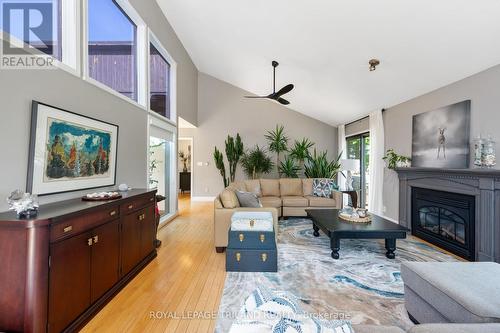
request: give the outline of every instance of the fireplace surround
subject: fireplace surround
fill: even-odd
[[[457,253],[461,256],[473,261],[494,261],[500,263],[500,170],[482,169],[451,169],[417,168],[396,168],[399,179],[399,223],[408,228],[418,237],[425,238],[414,228],[415,216],[412,208],[414,204],[413,199],[416,189],[431,190],[437,192],[444,192],[458,195],[458,197],[453,196],[452,200],[460,197],[471,199],[467,201],[473,206],[471,220],[474,228],[470,232],[469,254]],[[452,244],[457,245],[461,242],[460,238],[455,238]],[[446,248],[438,242],[432,242],[439,246]],[[450,211],[457,213],[457,206]],[[424,194],[422,197],[431,199],[428,195]],[[431,235],[432,226],[427,229]],[[432,225],[432,216],[428,222]],[[448,233],[444,230],[443,234]],[[436,213],[436,207],[433,212]]]

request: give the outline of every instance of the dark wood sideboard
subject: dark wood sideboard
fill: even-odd
[[[105,202],[85,202],[80,199],[73,199],[40,206],[39,215],[35,219],[19,220],[13,212],[0,213],[0,331],[15,332],[72,332],[83,326],[94,315],[149,262],[157,256],[154,242],[156,238],[155,207],[155,190],[130,190],[121,199]]]
[[[191,172],[180,172],[179,175],[179,186],[182,194],[188,191],[191,191]]]

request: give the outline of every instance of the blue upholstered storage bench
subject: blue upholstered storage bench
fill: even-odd
[[[273,218],[271,213],[267,212],[237,212],[233,214],[231,226],[228,237],[229,242],[226,252],[226,271],[247,272],[277,272],[277,253],[275,231],[273,227]]]

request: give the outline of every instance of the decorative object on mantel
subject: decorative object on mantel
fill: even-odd
[[[372,221],[372,217],[368,212],[366,209],[359,208],[357,209],[352,209],[354,208],[348,206],[340,211],[339,213],[339,217],[343,220],[350,222],[357,223],[369,223]]]
[[[118,141],[118,126],[38,102],[32,101],[32,108],[30,150],[28,172],[27,192],[43,195],[115,185],[117,147]]]
[[[7,202],[9,206],[9,210],[14,210],[19,218],[28,218],[35,217],[38,213],[39,205],[37,196],[29,193],[25,193],[24,191],[20,190],[16,190],[11,193],[7,199]]]
[[[419,114],[413,116],[412,162],[412,166],[417,167],[450,168],[461,169],[465,169],[469,167],[469,159],[470,149],[469,145],[470,115],[471,100],[467,100],[458,103],[423,113]]]
[[[105,201],[118,199],[122,197],[121,193],[115,192],[98,192],[100,193],[94,192],[96,193],[92,193],[85,195],[82,199],[82,200],[87,201]]]
[[[496,164],[496,156],[495,141],[489,136],[487,140],[485,140],[481,156],[482,167],[493,168]]]
[[[386,154],[382,159],[387,162],[387,167],[392,170],[393,170],[398,167],[410,167],[412,158],[400,155],[398,155],[392,148],[387,150]]]

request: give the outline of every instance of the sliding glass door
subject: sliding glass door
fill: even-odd
[[[158,206],[160,214],[160,223],[174,215],[177,210],[176,171],[177,160],[175,142],[175,128],[159,120],[154,119],[151,123],[150,129],[149,146],[148,178],[149,188],[157,190],[158,200]]]
[[[370,141],[369,133],[364,133],[362,134],[356,135],[346,138],[347,156],[348,159],[356,159],[360,161],[360,171],[353,173],[353,186],[360,189],[359,207],[363,207],[368,208],[369,176]]]

